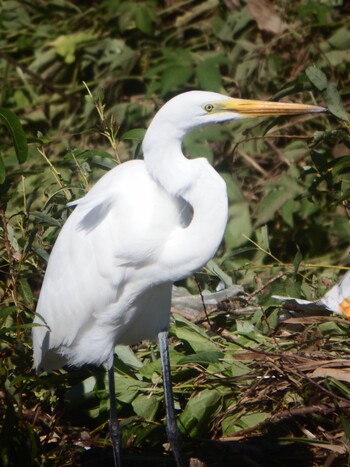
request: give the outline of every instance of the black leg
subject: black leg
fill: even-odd
[[[174,456],[176,461],[177,467],[187,467],[187,463],[182,451],[181,443],[182,445],[181,435],[176,423],[176,421],[173,396],[171,380],[169,355],[168,348],[168,331],[161,331],[158,335],[160,350],[162,367],[166,415],[166,429],[169,441],[173,450]]]
[[[121,458],[121,449],[122,445],[121,430],[120,424],[118,420],[117,415],[115,404],[115,391],[114,368],[114,356],[112,356],[108,369],[109,394],[110,404],[110,413],[109,428],[112,445],[113,449],[114,463],[115,467],[122,467]]]

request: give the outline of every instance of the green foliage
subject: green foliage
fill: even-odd
[[[66,203],[84,194],[101,175],[120,161],[140,156],[140,143],[149,120],[164,100],[184,90],[201,88],[249,98],[285,98],[327,106],[329,115],[239,123],[228,128],[214,126],[188,134],[184,146],[189,157],[205,156],[227,182],[230,207],[224,242],[216,258],[185,285],[196,294],[199,286],[210,290],[237,282],[244,286],[246,295],[220,303],[205,320],[175,315],[172,327],[171,356],[176,404],[188,454],[224,465],[227,460],[219,446],[210,443],[195,451],[194,438],[215,439],[262,437],[257,450],[243,449],[255,464],[254,453],[261,449],[267,459],[272,457],[263,436],[268,434],[281,451],[274,451],[275,465],[293,465],[306,459],[314,465],[330,464],[329,452],[345,463],[349,442],[349,382],[342,371],[347,368],[349,324],[342,318],[318,317],[311,319],[296,317],[285,325],[279,322],[280,311],[270,296],[276,294],[312,299],[320,298],[349,262],[350,127],[348,114],[350,38],[345,2],[277,1],[267,15],[255,13],[253,2],[190,2],[75,1],[27,2],[12,0],[0,3],[0,124],[1,140],[0,169],[0,326],[0,457],[2,465],[68,465],[85,461],[101,465],[107,438],[108,400],[104,373],[88,369],[37,376],[32,369],[30,328],[49,252],[69,212]],[[124,443],[137,458],[135,466],[152,457],[152,466],[166,461],[160,361],[155,345],[145,344],[133,349],[118,346],[116,367],[117,407],[122,419]],[[289,444],[307,445],[292,454],[284,448]],[[295,413],[298,427],[281,423]],[[282,29],[278,33],[263,18],[274,19]],[[280,431],[277,437],[272,434],[278,420]],[[314,373],[320,365],[324,373]]]

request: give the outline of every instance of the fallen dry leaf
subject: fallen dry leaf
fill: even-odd
[[[336,379],[350,383],[350,373],[349,369],[345,370],[333,368],[318,368],[309,376],[314,378],[319,377],[332,377]]]
[[[248,8],[250,13],[256,22],[259,29],[273,34],[280,34],[286,29],[286,25],[279,16],[274,9],[272,4],[267,0],[248,0]]]

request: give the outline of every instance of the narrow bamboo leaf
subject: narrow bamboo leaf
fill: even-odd
[[[146,132],[147,131],[143,128],[136,128],[125,132],[122,136],[121,139],[124,140],[131,140],[142,141],[143,138]]]
[[[293,263],[294,268],[294,272],[296,275],[299,269],[300,264],[303,258],[302,254],[298,245],[296,245],[297,247],[297,252],[294,258]]]
[[[53,226],[57,227],[61,227],[61,223],[49,215],[42,212],[36,211],[34,211],[30,214],[34,217],[39,220],[43,223]]]
[[[5,180],[6,176],[6,171],[4,163],[2,158],[0,156],[0,184],[3,184]]]
[[[23,129],[19,119],[15,113],[7,109],[0,107],[0,118],[5,125],[12,137],[16,153],[17,158],[19,163],[22,163],[26,161],[28,156],[28,147],[26,137]]]
[[[106,151],[99,149],[87,150],[83,149],[79,149],[68,153],[64,157],[70,159],[74,157],[74,158],[80,158],[89,159],[94,158],[97,156],[102,157],[100,158],[114,159],[112,155]]]
[[[1,309],[0,310],[0,320],[4,320],[10,315],[18,310],[17,306],[8,306],[10,307],[5,307]]]
[[[29,284],[26,280],[23,279],[19,281],[19,291],[22,298],[24,302],[27,307],[31,307],[34,305],[34,301],[32,292],[31,288]]]

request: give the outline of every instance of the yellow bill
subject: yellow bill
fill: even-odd
[[[277,102],[271,101],[248,100],[242,99],[231,98],[226,100],[217,102],[215,106],[222,111],[232,111],[236,112],[244,117],[260,117],[286,115],[295,115],[302,114],[326,112],[327,109],[320,106],[302,104],[298,103]]]

